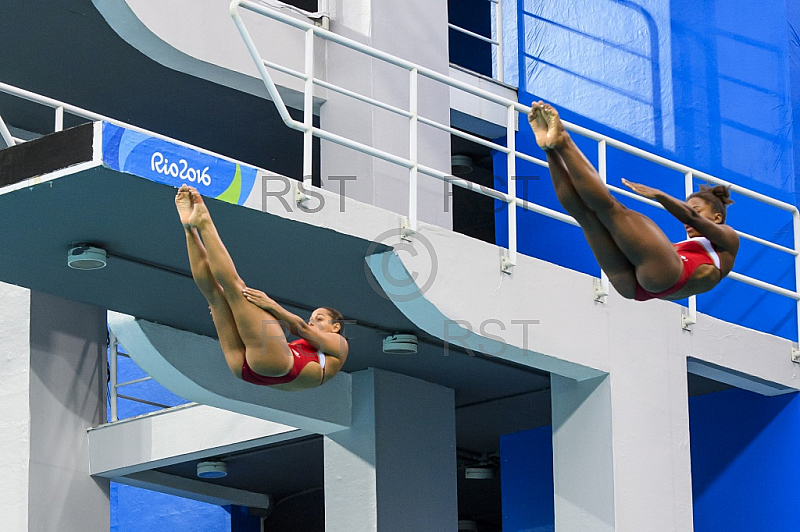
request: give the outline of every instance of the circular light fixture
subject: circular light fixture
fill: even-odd
[[[464,155],[452,155],[451,158],[451,171],[453,175],[464,175],[472,172],[474,167],[472,158],[468,156]]]
[[[418,341],[416,336],[412,334],[395,334],[386,337],[383,341],[382,348],[384,353],[395,354],[412,354],[417,352],[417,345]]]
[[[465,479],[480,479],[485,480],[494,478],[494,472],[492,468],[488,467],[467,467],[465,470]]]
[[[227,467],[225,463],[220,461],[204,461],[197,464],[197,476],[200,478],[221,478],[227,476]]]
[[[69,249],[67,262],[69,267],[78,270],[93,270],[100,269],[106,266],[106,250],[92,246],[88,244],[79,244]]]

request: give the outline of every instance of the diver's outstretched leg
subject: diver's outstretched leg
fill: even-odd
[[[175,199],[177,209],[185,232],[189,260],[193,279],[208,303],[226,362],[233,373],[240,379],[245,355],[245,346],[240,337],[234,318],[221,287],[215,280],[208,265],[207,256],[202,242],[195,228],[188,225],[188,220],[191,214],[192,207],[190,191],[182,187],[178,192]]]
[[[559,201],[566,211],[578,222],[591,249],[602,270],[606,273],[611,283],[620,295],[629,299],[634,299],[636,292],[636,278],[634,266],[621,251],[609,232],[600,221],[595,213],[585,205],[572,184],[566,166],[558,152],[547,148],[545,151],[549,165],[550,174]]]
[[[187,187],[190,192],[192,204],[192,211],[186,223],[198,231],[204,245],[209,269],[215,281],[220,287],[231,312],[240,337],[245,347],[245,354],[248,364],[255,372],[267,376],[282,376],[289,372],[294,362],[282,326],[274,316],[246,300],[242,292],[246,286],[243,280],[239,277],[234,264],[221,239],[200,194],[193,187]]]
[[[539,102],[532,106],[529,120],[538,144],[545,150],[554,150],[561,156],[571,183],[587,208],[594,212],[598,219],[608,231],[618,248],[634,267],[639,284],[648,291],[656,292],[668,289],[677,282],[682,272],[683,264],[666,235],[651,219],[624,206],[613,197],[594,168],[565,130],[556,110],[550,105]]]

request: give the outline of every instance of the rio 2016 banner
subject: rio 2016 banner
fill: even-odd
[[[252,190],[256,178],[257,170],[252,167],[245,166],[186,147],[108,123],[103,123],[103,161],[105,165],[114,170],[139,176],[156,182],[178,187],[184,184],[196,187],[202,195],[235,204],[243,204]]]

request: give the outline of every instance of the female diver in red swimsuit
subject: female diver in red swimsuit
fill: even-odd
[[[344,325],[342,315],[332,308],[317,308],[308,323],[296,315],[287,311],[261,291],[248,288],[238,274],[231,258],[221,240],[201,196],[195,188],[184,185],[177,192],[175,203],[185,232],[192,275],[198,287],[208,301],[225,359],[232,372],[239,378],[251,383],[270,386],[284,390],[299,390],[317,387],[331,378],[340,370],[348,354],[348,343],[342,334]],[[281,324],[301,339],[288,344]]]
[[[725,186],[705,187],[691,195],[685,203],[656,189],[622,179],[624,184],[640,195],[658,202],[671,214],[685,225],[689,240],[673,245],[651,218],[627,208],[613,197],[591,164],[580,151],[565,130],[556,110],[541,101],[532,105],[529,121],[539,146],[545,151],[557,197],[564,208],[579,223],[599,264],[617,291],[625,298],[638,300],[659,299],[676,300],[712,290],[731,270],[739,247],[738,234],[729,226],[725,225],[726,205],[733,203]]]

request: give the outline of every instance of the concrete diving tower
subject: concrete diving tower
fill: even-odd
[[[692,529],[687,371],[769,396],[798,390],[791,342],[702,315],[690,332],[681,328],[681,307],[663,300],[636,304],[612,293],[605,304],[595,302],[592,277],[532,258],[521,256],[511,276],[500,269],[500,248],[424,223],[407,241],[401,235],[401,215],[315,189],[303,206],[297,203],[297,182],[174,143],[99,121],[0,151],[0,213],[6,257],[0,264],[0,280],[117,311],[110,326],[134,360],[162,384],[187,399],[325,435],[327,524],[341,529],[364,529],[363,524],[403,518],[410,529],[450,529],[456,520],[454,406],[524,392],[549,372],[551,385],[556,521],[560,530],[644,530],[652,522],[672,523],[675,529]],[[176,186],[191,181],[209,199],[209,208],[242,277],[301,315],[321,305],[334,306],[357,323],[351,328],[351,353],[344,372],[319,389],[291,394],[251,386],[234,379],[224,364],[205,303],[188,273],[185,245],[172,200]],[[94,272],[67,269],[65,253],[78,241],[106,249],[108,266]],[[412,332],[422,338],[421,352],[411,358],[382,355],[378,344],[387,331]],[[415,523],[390,501],[397,497],[416,506]],[[355,502],[342,485],[361,493]]]

